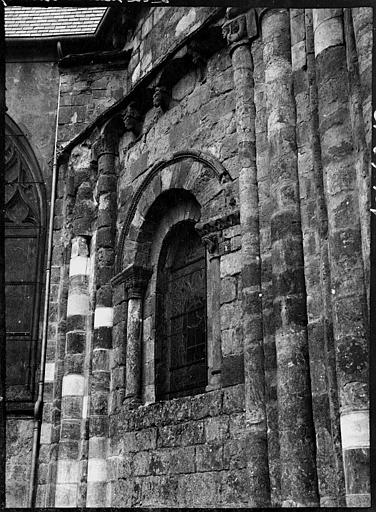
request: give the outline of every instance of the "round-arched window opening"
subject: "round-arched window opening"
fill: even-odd
[[[183,221],[175,225],[164,239],[158,263],[157,278],[156,331],[155,362],[156,380],[156,400],[163,400],[176,397],[193,395],[204,392],[207,384],[207,326],[206,283],[206,253],[200,237],[196,231],[192,221]]]

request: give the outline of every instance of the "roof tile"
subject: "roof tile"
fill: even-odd
[[[86,8],[66,7],[51,7],[47,8],[35,7],[20,7],[5,7],[5,33],[7,38],[18,37],[31,38],[40,36],[44,37],[63,36],[70,36],[86,34],[94,34],[107,8],[105,7],[90,7]]]

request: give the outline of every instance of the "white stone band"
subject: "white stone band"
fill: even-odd
[[[44,382],[53,382],[54,380],[55,367],[55,363],[46,363],[45,367],[45,371]]]
[[[113,308],[111,307],[97,307],[95,311],[94,320],[94,328],[105,327],[112,327],[113,325]]]
[[[85,294],[76,294],[74,293],[68,296],[67,312],[67,316],[80,315],[87,315],[89,311],[89,296]]]
[[[55,507],[61,508],[72,507],[77,507],[77,483],[73,484],[61,483],[56,483],[55,503]]]
[[[82,418],[85,419],[87,418],[88,408],[88,397],[86,394],[83,398],[82,411]]]
[[[370,443],[369,434],[369,410],[364,410],[362,411],[358,411],[342,414],[340,419],[342,446],[343,450],[354,448],[368,447]]]
[[[57,474],[57,483],[77,483],[79,478],[79,461],[70,459],[61,459],[58,461]]]
[[[89,457],[88,463],[88,467],[87,482],[106,482],[107,478],[106,459],[100,459],[96,458],[90,459]]]
[[[62,396],[84,396],[84,376],[76,374],[71,374],[63,376],[62,387]]]
[[[70,262],[69,275],[70,277],[78,275],[89,275],[90,273],[90,260],[88,257],[82,256],[76,256],[72,258],[71,258]]]

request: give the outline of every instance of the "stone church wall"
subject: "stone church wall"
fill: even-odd
[[[6,87],[8,92],[6,97],[7,113],[19,126],[33,148],[46,181],[46,185],[50,191],[50,175],[52,167],[57,103],[58,105],[58,72],[57,65],[53,62],[8,62],[6,68]]]
[[[32,444],[33,420],[29,418],[22,418],[8,418],[6,427],[7,431],[6,443],[7,451],[6,478],[6,487],[7,491],[6,498],[6,504],[7,508],[14,507],[27,507],[27,500],[30,476],[31,458]]]
[[[61,106],[59,112],[59,144],[65,144],[82,131],[92,121],[122,97],[127,91],[127,75],[124,65],[88,65],[75,66],[61,71]]]
[[[280,9],[231,11],[216,20],[214,8],[154,9],[141,11],[133,32],[133,49],[127,76],[105,74],[94,77],[103,87],[82,104],[82,128],[94,113],[107,107],[102,96],[111,89],[111,115],[70,144],[59,160],[59,182],[56,207],[47,363],[49,379],[46,383],[39,465],[37,504],[41,506],[197,506],[365,506],[369,494],[367,423],[367,304],[369,235],[368,218],[370,123],[370,9]],[[158,263],[164,241],[172,227],[184,221],[193,223],[206,249],[206,271],[208,379],[205,393],[157,401]],[[61,134],[66,141],[77,134],[72,118],[80,97],[94,79],[83,69],[64,81]],[[129,101],[113,106],[123,90]],[[199,32],[199,27],[212,14],[214,18]]]

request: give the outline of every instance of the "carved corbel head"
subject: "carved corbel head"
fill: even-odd
[[[141,127],[141,123],[142,119],[141,114],[135,101],[131,101],[127,106],[125,110],[122,115],[124,126],[125,131],[129,131],[133,132],[136,136],[140,133]]]
[[[202,82],[204,78],[204,71],[206,64],[207,59],[205,57],[205,49],[203,46],[203,44],[195,40],[193,40],[188,43],[187,48],[187,52],[193,64],[197,67],[199,75],[199,81]]]
[[[159,85],[155,87],[153,95],[153,106],[158,109],[159,109],[164,112],[167,110],[169,103],[170,95],[168,90],[166,86],[160,85]]]
[[[227,21],[222,26],[222,35],[233,48],[242,43],[242,44],[247,43],[254,39],[258,36],[257,15],[254,8],[248,9],[240,7],[231,7],[226,10],[226,17]]]

